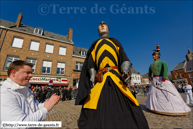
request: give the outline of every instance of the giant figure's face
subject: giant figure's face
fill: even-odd
[[[108,28],[106,24],[100,24],[98,28],[100,32],[100,33],[105,34],[106,31],[107,33],[107,28]]]
[[[153,57],[154,61],[155,61],[160,58],[160,55],[158,54],[153,54]]]

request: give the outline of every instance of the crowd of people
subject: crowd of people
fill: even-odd
[[[140,85],[128,85],[129,90],[132,91],[132,89],[136,89],[134,90],[138,93],[136,94],[143,94],[141,93],[145,94],[148,93],[149,88],[150,84],[142,84]],[[175,86],[179,93],[185,93],[184,88],[183,90],[183,85],[184,87],[185,83],[175,83],[177,84],[173,83],[174,87]],[[191,85],[193,87],[193,83],[188,84]],[[193,88],[192,90],[193,93]]]
[[[144,94],[142,95],[147,96],[149,90],[150,84],[143,84],[139,85],[128,85],[128,87],[131,92],[134,96],[136,99],[136,94]],[[183,87],[188,84],[186,84],[187,83],[180,83],[174,84],[173,82],[173,84],[176,88],[179,93],[186,93],[185,89]],[[193,83],[191,83],[189,84],[192,88],[193,87]],[[192,91],[193,93],[193,89],[191,89]]]
[[[41,103],[42,103],[47,99],[51,97],[55,92],[56,94],[61,96],[61,101],[65,101],[69,100],[76,99],[76,98],[78,91],[77,87],[75,85],[72,89],[71,85],[70,87],[60,87],[62,86],[57,87],[43,86],[37,86],[39,85],[33,86],[33,84],[30,88],[33,94],[36,99],[37,100]],[[128,85],[128,87],[131,92],[134,96],[136,99],[136,94],[144,94],[142,95],[147,96],[150,84],[142,84],[140,85]],[[183,84],[174,84],[179,93],[185,93],[183,87],[185,84],[181,83]],[[189,85],[193,86],[193,83]]]
[[[30,89],[32,92],[34,96],[35,99],[36,97],[36,101],[37,99],[40,103],[44,103],[45,101],[46,100],[50,98],[53,94],[55,94],[59,96],[61,96],[61,101],[76,99],[77,93],[78,91],[76,86],[75,85],[72,89],[71,85],[70,87],[64,87],[58,86],[60,87],[55,86],[57,87],[45,86],[47,85],[43,86],[45,85],[39,86],[38,85],[34,86],[32,85],[30,88]]]
[[[78,91],[77,87],[75,85],[72,89],[71,85],[70,87],[60,87],[62,86],[57,87],[43,86],[45,85],[39,86],[38,85],[34,86],[32,85],[30,88],[33,94],[36,99],[37,100],[41,103],[46,102],[44,101],[51,97],[55,92],[57,94],[55,95],[61,96],[61,101],[66,101],[74,99],[76,99],[76,98]],[[145,96],[147,96],[149,89],[150,84],[142,84],[138,85],[134,84],[136,85],[128,85],[128,87],[131,92],[136,99],[136,94],[140,95],[143,94]],[[185,93],[185,89],[184,91],[183,86],[186,84],[184,83],[180,84],[175,84],[173,83],[174,87],[175,86],[179,93]],[[193,87],[193,83],[189,84]],[[193,93],[193,90],[192,91]]]
[[[183,85],[184,87],[185,83],[176,83],[178,84],[174,84],[179,93],[185,93],[184,88],[183,90]],[[189,84],[193,87],[193,83],[191,83]],[[193,93],[193,88],[192,90]]]
[[[150,84],[144,84],[140,85],[128,85],[128,87],[131,92],[134,96],[135,98],[136,94],[143,94],[144,96],[148,96],[147,95],[149,88]]]

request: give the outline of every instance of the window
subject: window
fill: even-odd
[[[178,79],[178,75],[175,75],[176,79]]]
[[[184,79],[184,77],[183,73],[180,73],[182,79],[183,77]]]
[[[35,73],[36,61],[36,59],[33,59],[27,58],[26,61],[27,62],[34,64],[34,66],[32,68],[32,73]]]
[[[76,84],[76,79],[73,79],[73,86],[77,85]]]
[[[75,69],[78,70],[82,70],[83,63],[81,62],[75,62]]]
[[[176,73],[174,73],[175,78],[178,79],[179,79],[177,71]]]
[[[73,79],[73,86],[76,86],[78,88],[79,79]]]
[[[37,51],[39,50],[39,42],[35,41],[31,41],[30,48],[28,49],[32,50]]]
[[[19,57],[9,56],[7,56],[6,64],[5,65],[4,70],[7,71],[10,64],[14,61],[19,60]]]
[[[52,63],[51,61],[43,61],[42,72],[42,73],[49,74],[51,73],[51,69]]]
[[[43,31],[42,29],[35,28],[34,31],[35,34],[39,34],[42,35]]]
[[[23,43],[23,39],[22,38],[14,37],[13,40],[12,47],[22,48]]]
[[[54,45],[48,44],[46,44],[45,52],[48,53],[53,53]]]
[[[80,70],[82,70],[83,64],[84,63],[80,63]]]
[[[59,55],[66,55],[66,48],[64,47],[59,47]]]
[[[85,51],[81,51],[81,56],[86,56],[87,52]]]
[[[57,74],[59,74],[64,75],[65,65],[65,63],[57,63]]]
[[[188,73],[190,78],[193,78],[193,74],[192,73]]]

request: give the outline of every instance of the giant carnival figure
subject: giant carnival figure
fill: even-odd
[[[75,104],[78,105],[83,105],[82,108],[78,123],[79,128],[106,128],[128,128],[135,129],[142,128],[149,129],[148,124],[146,119],[140,107],[138,102],[127,87],[127,83],[128,81],[131,63],[128,58],[121,44],[117,39],[109,37],[109,26],[103,21],[98,25],[99,39],[93,42],[87,53],[87,54],[81,73],[78,90],[78,93]]]
[[[166,62],[165,61],[161,61],[159,60],[160,56],[160,50],[159,45],[156,45],[156,49],[158,50],[154,50],[153,54],[152,54],[154,61],[150,66],[149,69],[149,78],[152,84],[150,86],[148,96],[146,102],[146,107],[153,112],[166,115],[185,115],[192,110],[185,104],[181,96],[175,87],[169,80],[167,76],[168,72],[168,66]]]

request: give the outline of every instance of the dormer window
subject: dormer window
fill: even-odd
[[[43,34],[43,30],[38,28],[35,28],[34,31],[35,35],[36,34],[42,35]]]
[[[81,56],[86,56],[87,54],[87,52],[85,51],[81,51]]]

